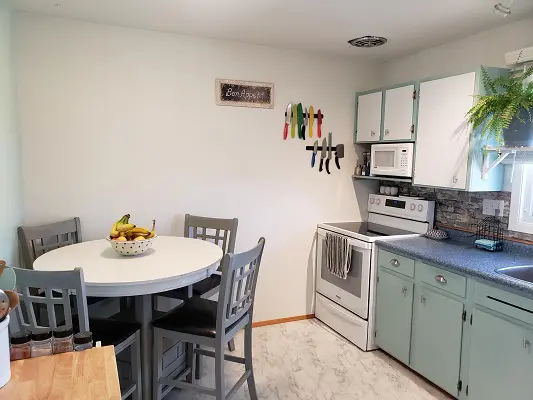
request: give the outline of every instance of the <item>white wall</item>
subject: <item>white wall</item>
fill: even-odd
[[[368,187],[358,182],[354,189],[351,177],[355,163],[353,145],[354,93],[378,84],[375,66],[281,50],[24,14],[18,14],[15,20],[18,73],[18,98],[23,155],[25,223],[38,223],[76,216],[81,217],[85,239],[103,238],[107,233],[111,223],[125,213],[131,213],[136,224],[148,225],[153,217],[157,218],[159,235],[182,234],[183,214],[188,213],[212,216],[240,218],[236,250],[243,250],[255,244],[260,236],[266,236],[266,249],[259,281],[255,320],[264,320],[311,313],[312,281],[309,263],[316,224],[323,221],[359,219],[367,210],[358,208],[358,200],[365,205]],[[311,153],[303,149],[314,141],[282,140],[285,106],[290,101],[300,101],[322,109],[325,116],[324,132],[333,131],[335,143],[345,143],[347,153],[340,172],[334,169],[330,176],[310,168]],[[240,79],[275,83],[275,110],[215,106],[215,78]]]
[[[504,53],[533,45],[533,17],[458,40],[424,50],[418,53],[383,64],[382,85],[388,85],[435,76],[466,72],[477,68],[481,65],[500,67],[505,67]]]
[[[13,96],[11,45],[11,15],[8,2],[0,0],[0,259],[4,259],[10,264],[17,264],[16,228],[20,224],[22,208],[20,196],[20,172],[19,141],[15,131],[14,119]]]

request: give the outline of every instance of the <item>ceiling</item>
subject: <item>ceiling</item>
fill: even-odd
[[[350,55],[379,60],[388,60],[524,18],[533,16],[533,0],[515,0],[512,9],[512,15],[506,18],[494,14],[492,10],[494,3],[500,0],[262,0],[29,0],[11,0],[15,9],[89,21],[247,43],[295,49],[338,55]],[[378,35],[388,38],[388,42],[384,47],[369,49],[360,49],[349,46],[347,40],[364,35]]]

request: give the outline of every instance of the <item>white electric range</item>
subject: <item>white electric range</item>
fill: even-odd
[[[370,194],[368,202],[368,221],[354,222],[326,223],[319,224],[317,232],[315,316],[365,351],[375,349],[374,338],[374,318],[375,292],[377,272],[377,253],[374,242],[378,240],[394,240],[420,236],[433,227],[435,202],[412,197],[395,197]],[[342,279],[330,273],[324,261],[325,239],[327,233],[336,234],[347,238],[352,250],[350,270],[346,279]]]

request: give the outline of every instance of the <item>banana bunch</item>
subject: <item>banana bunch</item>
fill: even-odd
[[[137,227],[129,222],[130,214],[126,214],[119,220],[114,223],[111,229],[109,234],[111,239],[117,241],[135,241],[149,239],[153,238],[156,234],[155,227],[155,220],[153,220],[152,229],[150,230],[141,227]]]

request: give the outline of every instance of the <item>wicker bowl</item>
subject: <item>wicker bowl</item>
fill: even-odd
[[[158,236],[154,236],[153,238],[141,240],[129,241],[120,241],[112,240],[109,236],[105,239],[110,243],[112,248],[119,254],[123,256],[136,256],[144,253],[152,247],[154,239]]]

